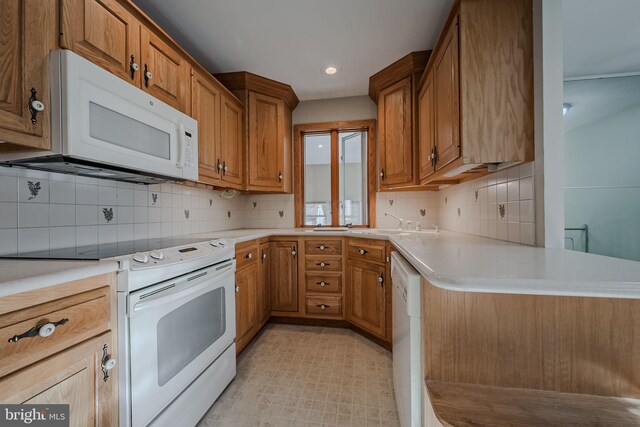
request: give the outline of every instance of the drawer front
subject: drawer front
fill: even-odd
[[[238,270],[246,266],[258,262],[258,250],[257,246],[253,246],[242,249],[236,251],[236,269]]]
[[[384,263],[385,261],[385,242],[378,242],[363,240],[350,240],[348,243],[348,257],[352,259],[365,260]]]
[[[342,255],[342,241],[338,240],[307,240],[305,243],[305,254],[313,254],[320,255],[318,254],[329,255]]]
[[[305,271],[333,271],[342,272],[342,257],[336,256],[305,256]]]
[[[338,274],[325,274],[306,274],[306,293],[331,293],[342,294],[342,276]]]
[[[306,314],[309,315],[325,316],[330,317],[342,317],[342,298],[337,296],[306,296]]]
[[[50,355],[63,350],[110,329],[109,307],[109,299],[105,292],[102,296],[91,300],[56,311],[38,316],[0,329],[0,377],[28,365],[36,362]],[[39,332],[45,335],[47,328],[50,335],[44,336],[37,334],[31,337],[16,338],[29,331],[33,328],[39,328]],[[42,325],[59,323],[53,330]]]

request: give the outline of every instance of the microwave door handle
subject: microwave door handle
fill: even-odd
[[[233,271],[231,266],[223,270],[207,277],[207,279],[199,283],[178,288],[173,287],[167,289],[167,293],[162,292],[136,302],[131,309],[130,315],[133,316],[143,311],[166,304],[178,301],[192,299],[190,296],[211,286],[212,281],[217,284],[224,280],[223,277]],[[225,287],[223,286],[214,286],[211,290],[220,287]],[[179,294],[179,298],[175,299],[177,294]]]
[[[185,130],[184,125],[181,120],[178,126],[178,159],[176,164],[178,168],[184,168],[184,160],[185,138]]]

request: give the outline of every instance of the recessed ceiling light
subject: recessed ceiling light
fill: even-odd
[[[324,145],[320,144],[319,143],[318,148],[323,148],[323,146]]]
[[[568,103],[564,103],[563,106],[563,115],[564,117],[571,108],[572,106],[572,104]]]
[[[338,72],[338,68],[334,66],[328,66],[324,71],[325,73],[329,75],[333,75],[337,73]]]

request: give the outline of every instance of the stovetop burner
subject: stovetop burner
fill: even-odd
[[[175,237],[155,238],[127,241],[123,242],[55,249],[14,254],[2,254],[0,258],[25,259],[49,259],[72,260],[99,260],[119,256],[132,254],[138,252],[143,252],[208,241],[212,239],[193,236],[173,236]]]

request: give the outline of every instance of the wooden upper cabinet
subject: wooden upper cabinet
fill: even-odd
[[[384,189],[404,184],[415,184],[414,167],[414,146],[412,138],[412,90],[411,77],[407,77],[399,82],[381,91],[378,97],[378,124],[379,128],[378,141],[380,168],[380,187]]]
[[[433,70],[435,97],[435,125],[436,139],[435,143],[436,151],[436,168],[440,169],[460,157],[461,149],[460,150],[459,87],[458,35],[457,19],[450,27],[440,50],[435,59]]]
[[[61,9],[60,36],[60,45],[75,52],[112,73],[130,82],[136,86],[140,86],[142,69],[136,71],[131,65],[136,64],[141,68],[140,47],[140,38],[141,24],[118,0],[60,0]]]
[[[282,189],[284,177],[283,173],[284,161],[282,154],[284,145],[284,102],[280,99],[250,91],[249,96],[249,160],[249,187],[261,188],[267,191],[278,191]]]
[[[435,164],[433,156],[434,153],[435,139],[434,107],[433,80],[431,72],[427,77],[419,92],[418,101],[419,123],[418,122],[419,134],[419,154],[420,176],[421,183],[435,171]]]
[[[56,27],[56,0],[0,0],[0,141],[8,143],[0,145],[0,151],[12,150],[16,147],[43,149],[50,149],[50,102],[48,52],[55,47]],[[43,104],[44,110],[33,117],[29,108],[32,95]]]
[[[292,188],[292,111],[299,102],[291,86],[247,72],[234,72],[217,74],[214,76],[235,95],[239,98],[244,105],[243,129],[244,149],[241,155],[244,159],[243,168],[244,175],[242,189],[246,191],[253,191],[265,193],[290,193]],[[234,126],[236,117],[229,117],[229,133]],[[229,153],[228,157],[233,164],[234,157]],[[229,165],[229,174],[235,165]],[[234,115],[234,111],[228,111],[227,115]]]
[[[417,83],[430,57],[431,51],[417,51],[407,55],[370,77],[369,84],[369,95],[378,107],[378,131],[377,142],[379,185],[379,189],[384,191],[397,190],[418,185],[419,177],[418,141],[417,126],[418,121],[417,112]]]
[[[271,272],[271,299],[272,311],[291,312],[299,312],[298,295],[298,264],[297,247],[298,243],[295,241],[271,242],[271,255],[272,259]]]
[[[260,259],[259,274],[259,279],[256,296],[257,318],[259,323],[263,323],[270,317],[271,309],[271,261],[272,263],[271,251],[269,242],[264,242],[259,247],[259,255]]]
[[[361,261],[349,261],[347,268],[347,276],[346,280],[347,288],[347,320],[367,331],[383,339],[386,339],[386,330],[387,306],[385,286],[385,277],[386,269],[384,265]]]
[[[140,33],[141,47],[140,51],[141,59],[140,67],[142,88],[155,97],[188,114],[190,107],[190,96],[191,92],[189,83],[190,79],[191,65],[188,60],[146,27],[142,27]]]
[[[191,116],[198,121],[198,146],[199,180],[214,185],[220,185],[222,178],[222,170],[217,166],[222,165],[222,156],[220,140],[220,102],[221,94],[219,88],[212,82],[212,78],[197,70],[193,70],[191,94],[192,99]]]
[[[222,179],[225,183],[225,187],[241,189],[243,181],[243,169],[244,165],[243,144],[244,108],[239,102],[226,94],[221,93],[220,118],[220,154],[222,161]]]

